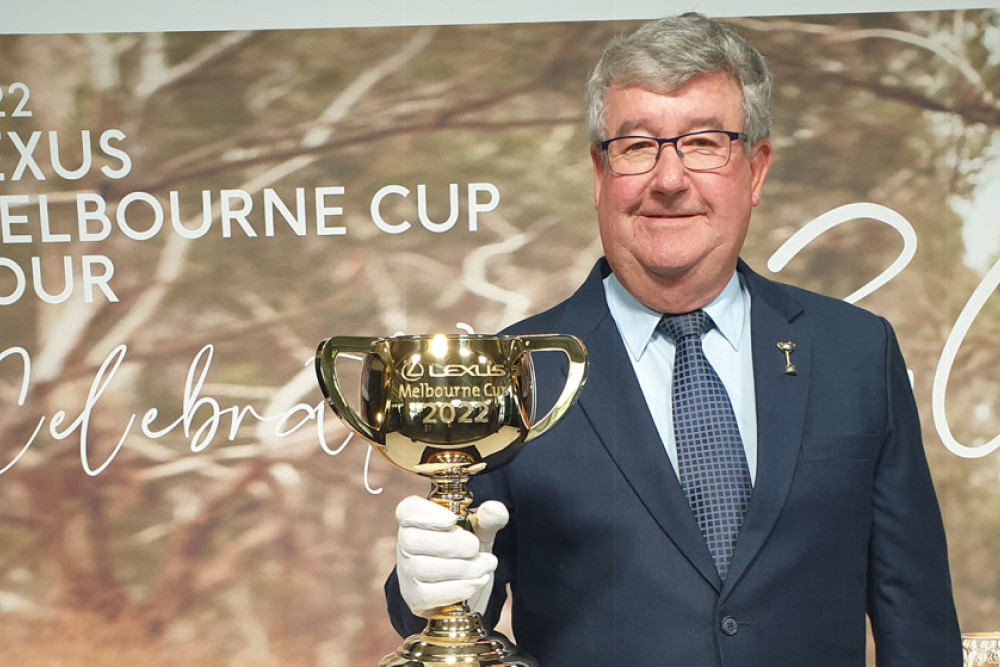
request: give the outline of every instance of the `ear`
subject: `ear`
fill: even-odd
[[[770,141],[765,139],[759,142],[754,148],[750,157],[752,196],[752,205],[757,206],[760,201],[763,183],[772,163],[772,147]]]
[[[600,195],[606,168],[604,154],[598,146],[591,145],[590,151],[594,172],[594,205],[596,209],[600,200]]]

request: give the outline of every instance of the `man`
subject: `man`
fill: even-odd
[[[962,659],[941,518],[923,451],[916,408],[894,334],[886,321],[851,305],[763,279],[738,258],[770,164],[769,122],[770,76],[759,54],[727,28],[698,14],[655,21],[609,44],[587,87],[597,217],[605,255],[579,290],[562,305],[510,328],[512,333],[557,332],[580,336],[590,353],[590,375],[577,405],[553,431],[524,449],[511,466],[473,481],[481,508],[479,537],[453,529],[447,512],[420,498],[401,502],[398,568],[387,584],[391,615],[402,634],[423,626],[412,614],[467,597],[494,624],[510,584],[515,640],[545,667],[577,665],[717,667],[864,667],[867,617],[871,621],[878,666],[960,667]],[[688,409],[679,398],[692,374],[715,387],[721,377],[726,407]],[[549,392],[561,385],[559,360],[539,354],[535,369]],[[704,324],[693,337],[671,322]]]

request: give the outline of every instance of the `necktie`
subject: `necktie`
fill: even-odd
[[[704,355],[700,338],[715,325],[707,314],[700,310],[681,315],[664,315],[660,324],[662,330],[674,340],[676,346],[672,391],[672,411],[680,481],[719,573],[724,581],[751,493],[751,484],[745,454],[731,402],[721,380]]]

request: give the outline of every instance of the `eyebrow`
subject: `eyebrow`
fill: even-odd
[[[723,124],[719,118],[715,116],[706,116],[692,119],[685,123],[684,127],[690,128],[681,134],[699,130],[694,128],[704,129],[722,129]],[[626,136],[635,131],[641,128],[650,127],[649,120],[626,121],[619,125],[616,136]]]

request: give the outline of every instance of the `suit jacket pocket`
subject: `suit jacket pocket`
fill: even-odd
[[[854,434],[852,435],[829,435],[808,437],[803,441],[802,450],[802,458],[807,461],[835,461],[842,460],[873,461],[877,456],[884,437],[880,434]]]

